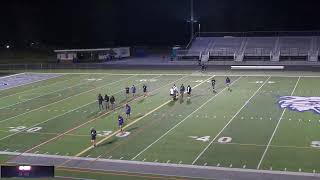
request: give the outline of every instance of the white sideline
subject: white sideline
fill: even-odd
[[[233,120],[242,110],[250,101],[260,90],[268,81],[271,77],[269,76],[265,81],[255,92],[243,105],[234,115],[229,121],[221,130],[211,141],[204,149],[204,150],[200,152],[200,153],[195,159],[192,163],[192,164],[196,164],[195,163],[204,153],[211,145],[220,135],[224,130]]]
[[[90,92],[100,88],[102,88],[108,85],[120,82],[127,79],[134,77],[135,76],[129,76],[129,77],[121,79],[117,81],[115,81],[111,83],[106,84],[102,86],[97,87],[93,89],[79,93],[66,98],[52,103],[48,104],[32,110],[26,112],[9,118],[5,119],[0,121],[0,123],[5,122],[9,120],[26,114],[31,112],[36,111],[43,108],[48,106],[54,104],[64,101],[73,97],[78,96],[82,94]]]
[[[203,107],[209,102],[216,97],[221,93],[227,89],[227,87],[225,87],[225,88],[214,96],[209,99],[196,109],[187,116],[181,121],[174,126],[165,133],[152,143],[140,152],[134,157],[130,160],[134,160],[135,159],[147,150],[153,145],[156,143],[169,133],[174,129],[177,127],[186,120],[192,115],[202,108]],[[242,76],[238,78],[231,84],[233,84],[241,78]],[[206,79],[205,81],[207,81]]]
[[[96,102],[97,101],[92,101],[88,103],[74,109],[68,111],[62,114],[60,114],[56,116],[50,118],[45,121],[43,121],[39,123],[33,125],[28,128],[31,128],[35,127],[41,124],[43,124],[54,119],[74,111],[78,109],[80,109],[88,105]],[[18,131],[18,132],[11,134],[2,138],[0,138],[0,141],[10,137],[12,136],[20,133],[24,131]],[[99,88],[112,84],[117,82],[119,81],[115,81],[115,82],[110,83],[100,87]],[[120,90],[114,93],[112,94],[116,94],[123,91],[124,90]],[[133,77],[135,76],[132,76],[128,77],[128,78],[132,77]],[[123,80],[124,80],[124,79],[120,79]],[[94,90],[97,88],[93,89]],[[125,80],[126,79],[127,79],[126,77]],[[92,91],[91,89],[90,91]]]
[[[27,90],[12,94],[5,96],[0,98],[0,100],[11,96],[24,93],[29,91],[33,91],[34,89],[47,87],[50,86],[55,85],[59,83],[67,82],[68,81],[73,80],[73,78],[71,79],[67,79],[62,81],[58,81],[54,83],[42,86],[34,87],[36,88],[27,89]],[[59,77],[61,77],[60,75]],[[77,76],[76,78],[78,78]]]
[[[96,158],[84,157],[65,156],[59,155],[40,154],[28,153],[24,153],[24,154],[20,156],[27,157],[38,157],[49,158],[74,160],[78,160],[91,161],[95,160],[99,162],[121,163],[130,164],[140,165],[144,165],[168,167],[172,167],[187,168],[191,170],[194,169],[198,169],[217,170],[238,172],[259,173],[273,174],[286,175],[300,176],[315,177],[320,177],[319,173],[294,172],[287,171],[265,170],[248,169],[238,168],[219,167],[211,166],[187,165],[189,164],[176,164],[172,163],[168,164],[166,163],[152,162],[132,161],[128,160],[106,159],[100,158],[96,160]],[[0,155],[9,155],[16,156],[20,154],[21,153],[14,152],[0,151]],[[86,168],[87,169],[95,170],[99,170],[100,169],[96,169]],[[7,163],[15,163],[14,161],[10,161]],[[47,165],[45,164],[37,164],[40,165]],[[62,167],[68,167],[66,166],[59,166]],[[118,171],[121,172],[126,172],[124,171]]]
[[[231,69],[244,70],[280,70],[284,69],[284,66],[231,66]]]
[[[278,128],[281,121],[286,110],[287,109],[284,109],[275,128],[270,139],[264,152],[261,158],[257,167],[257,169],[260,169],[260,167],[262,163],[262,161],[263,161],[267,151],[268,150],[274,136]],[[300,80],[300,77],[299,77],[296,83],[292,92],[291,91],[291,96],[293,95],[296,88]]]
[[[6,76],[4,76],[0,77],[0,79],[6,78],[19,75],[24,74],[26,73],[17,73],[19,74],[14,74]]]
[[[0,91],[2,91],[18,87],[31,84],[38,82],[47,80],[59,77],[61,76],[54,76],[55,77],[50,77],[46,79],[42,79],[30,82],[24,83],[14,86],[8,88],[2,89]],[[8,76],[0,77],[0,79],[3,78],[5,78],[19,75],[23,74],[27,74],[25,73],[20,73],[18,74],[10,75]],[[47,74],[52,74],[54,75],[54,73],[49,73]],[[31,73],[34,74],[36,73]]]
[[[71,88],[85,84],[90,83],[89,80],[88,82],[84,82],[78,83],[72,86],[69,86],[64,88],[49,92],[50,93],[43,94],[29,99],[23,100],[13,104],[7,106],[1,107],[0,106],[0,110],[3,109],[14,106],[15,105],[22,104],[20,103],[28,102],[28,101],[36,99],[40,97],[56,93],[57,92],[62,91],[67,89],[71,89]],[[69,80],[64,80],[67,81]]]
[[[220,76],[226,76],[233,77],[237,76],[256,77],[260,77],[258,76],[266,77],[270,77],[268,76],[275,77],[306,77],[311,78],[316,77],[320,77],[320,75],[282,75],[273,73],[259,74],[232,74],[234,73],[226,74],[228,73],[222,74],[209,74],[210,72],[207,74],[200,74],[202,73],[196,74],[191,73],[193,72],[185,73],[177,73],[173,74],[169,73],[153,73],[155,74],[149,73],[140,73],[142,74],[136,73],[51,73],[31,72],[29,73],[40,74],[60,74],[64,75],[71,74],[99,74],[104,75],[102,74],[108,75],[106,74],[113,75],[117,75],[121,76],[128,75],[153,75],[172,76],[181,76],[185,75],[196,76],[213,76],[211,75]]]
[[[76,177],[62,176],[55,176],[54,178],[68,179],[75,180],[97,180],[95,179],[82,178]]]

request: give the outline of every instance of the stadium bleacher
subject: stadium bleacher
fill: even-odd
[[[248,61],[252,60],[259,61],[263,60],[272,61],[319,61],[320,40],[320,36],[270,36],[266,37],[260,36],[253,36],[247,37],[243,36],[239,37],[233,36],[224,36],[220,37],[195,37],[192,42],[189,49],[180,51],[184,53],[178,53],[181,58],[198,58],[203,54],[210,53],[210,59],[215,61],[219,60],[240,61]]]

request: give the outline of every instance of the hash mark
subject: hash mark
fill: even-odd
[[[314,168],[313,173],[316,173],[316,170]]]
[[[111,159],[113,157],[111,156],[110,155],[108,159]]]
[[[158,159],[157,159],[153,162],[158,162]]]
[[[217,166],[218,168],[220,165],[220,163],[218,163]]]
[[[243,169],[247,168],[246,167],[246,165],[243,165]]]
[[[208,163],[204,163],[204,166],[208,165],[206,164]]]
[[[303,171],[301,170],[303,169],[299,168],[299,172]]]
[[[34,153],[36,154],[40,151],[36,151]]]
[[[287,168],[284,168],[284,171],[287,171]]]
[[[179,164],[183,163],[181,162],[183,161],[179,161]]]
[[[272,167],[270,167],[270,170],[272,170]]]
[[[229,167],[232,168],[233,165],[231,163]]]
[[[170,163],[170,160],[169,160],[165,163]]]
[[[122,157],[119,159],[122,160],[124,158]]]
[[[146,160],[145,157],[142,161],[144,162]]]

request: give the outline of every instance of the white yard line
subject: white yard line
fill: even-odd
[[[257,169],[260,169],[260,167],[269,148],[273,138],[277,130],[282,119],[284,114],[285,114],[286,110],[286,108],[285,108],[282,113],[274,130],[270,139],[264,152],[258,164]],[[291,97],[293,95],[296,88],[299,82],[301,77],[298,77],[298,79],[294,87],[294,88],[291,93]]]
[[[193,164],[195,164],[197,161],[211,145],[220,135],[225,129],[234,119],[242,110],[250,101],[260,90],[268,81],[270,79],[270,75],[265,81],[255,92],[243,105],[234,115],[228,122],[221,130],[211,141],[200,153],[194,160],[192,163]]]
[[[55,134],[58,135],[42,143],[32,147],[32,148],[25,151],[24,153],[30,152],[31,151],[35,149],[40,147],[41,146],[50,142],[66,134],[71,135],[67,133],[69,133],[89,123],[91,123],[99,118],[100,118],[105,115],[106,115],[106,113],[110,113],[110,111],[109,111],[97,117],[79,125],[78,126],[73,128],[69,130],[64,132],[65,133]],[[162,88],[185,78],[189,76],[184,76],[180,78],[170,82],[163,86],[149,92],[153,92],[158,90]],[[137,98],[133,101],[136,101],[144,97],[142,97],[142,96]],[[158,78],[162,76],[157,76],[154,78]],[[143,82],[140,83],[136,85],[144,84],[143,83]],[[121,92],[122,90],[119,91],[114,94]],[[100,155],[98,158],[99,158],[102,156]],[[80,136],[81,135],[77,135],[75,136]],[[86,135],[85,135],[83,136],[88,136]],[[72,135],[74,136],[76,135]]]
[[[147,113],[141,117],[130,123],[126,125],[123,129],[125,129],[138,122],[142,119],[148,116],[159,109],[171,102],[173,100],[169,100],[165,102],[159,106],[152,110]],[[97,145],[101,144],[102,143],[108,139],[114,136],[120,132],[120,130],[116,131],[111,134],[98,142],[97,141]],[[76,157],[81,155],[87,152],[93,148],[92,146],[91,146],[77,154]],[[210,79],[214,77],[215,76],[211,76],[211,77],[194,86],[194,88],[198,87],[199,86],[204,83],[205,83]],[[65,164],[65,163],[66,162],[62,163]]]
[[[45,85],[40,85],[40,86],[29,89],[27,89],[27,90],[12,94],[5,96],[0,98],[0,100],[8,97],[24,93],[35,90],[36,89],[40,88],[49,87],[53,85],[55,85],[61,83],[62,83],[73,80],[77,78],[80,78],[78,77],[74,77],[76,78],[67,79],[62,81],[58,81],[51,84]],[[58,76],[61,77],[63,76]]]
[[[152,146],[159,141],[169,133],[177,127],[191,116],[203,107],[213,99],[226,90],[229,87],[225,87],[225,88],[214,96],[209,99],[199,107],[192,112],[181,121],[174,126],[165,133],[152,143],[140,152],[134,157],[130,160],[134,160],[147,150]],[[243,76],[241,76],[232,83],[233,84],[241,78]],[[203,81],[205,82],[208,80]]]
[[[18,102],[7,106],[1,107],[0,106],[0,110],[3,109],[14,106],[15,105],[16,105],[26,102],[36,99],[40,97],[46,96],[47,95],[54,94],[54,93],[62,91],[67,89],[71,89],[71,88],[79,86],[90,83],[90,81],[86,81],[88,82],[83,82],[75,84],[76,85],[66,87],[64,88],[49,92],[49,93],[44,94],[34,97],[33,98],[21,101]]]
[[[115,81],[111,83],[106,84],[102,86],[96,87],[93,89],[86,91],[73,95],[61,100],[51,103],[48,104],[32,110],[26,112],[9,118],[5,119],[0,121],[0,123],[2,123],[14,118],[19,117],[23,115],[27,114],[31,112],[36,111],[45,107],[61,102],[65,101],[69,99],[80,95],[86,93],[102,88],[106,86],[120,82],[128,79],[133,77],[135,76],[129,76],[129,77],[121,79],[117,81]]]
[[[91,104],[96,103],[96,101],[92,101],[88,103],[76,108],[65,112],[65,113],[57,115],[39,123],[33,125],[28,128],[32,128],[45,123],[52,120],[62,116],[64,116],[64,115],[77,110],[82,108]],[[1,141],[12,136],[20,133],[24,131],[18,131],[18,132],[11,134],[2,138],[0,138],[0,142]],[[112,94],[116,94],[123,91],[124,90],[120,90],[114,93]],[[106,86],[112,84],[112,83],[108,83],[110,84],[103,85]],[[132,77],[134,76],[129,76]],[[116,82],[112,82],[114,83]],[[140,84],[142,84],[141,82]],[[103,87],[102,85],[101,87]]]

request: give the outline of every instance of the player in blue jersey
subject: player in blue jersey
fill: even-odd
[[[136,93],[136,89],[135,85],[132,85],[131,89],[132,93],[133,98],[134,97]]]
[[[128,104],[126,104],[125,107],[125,112],[128,119],[130,119],[131,111],[131,106]]]
[[[231,81],[229,77],[228,78],[227,76],[225,81],[227,88],[228,86],[228,91],[230,91],[231,93],[232,89],[230,87]]]
[[[118,117],[118,125],[121,133],[123,133],[123,129],[124,121],[123,117],[120,115]]]

